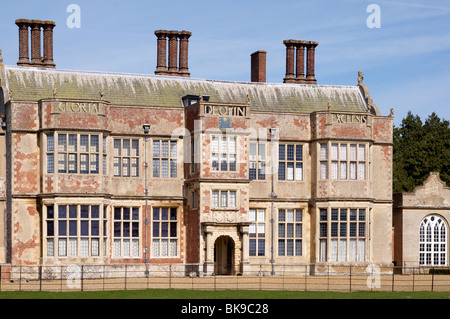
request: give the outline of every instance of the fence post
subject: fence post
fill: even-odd
[[[22,288],[21,282],[22,284],[22,267],[20,264],[19,269],[19,291],[20,291],[22,290],[21,286]]]
[[[171,279],[172,273],[172,266],[170,263],[169,268],[169,289],[171,289],[171,281],[172,277]]]
[[[81,289],[80,287],[81,291],[84,291],[84,265],[81,265]]]
[[[125,276],[124,281],[125,281],[124,284],[125,288],[124,286],[124,290],[127,290],[127,266],[129,265],[125,264],[125,274],[124,278]]]
[[[431,290],[433,293],[434,289],[434,266],[432,269],[432,281]]]
[[[349,291],[352,292],[352,267],[350,264],[349,268],[350,266],[350,273],[349,277],[350,283]]]
[[[38,265],[39,277],[39,291],[42,291],[42,265],[40,265],[39,267]]]
[[[327,291],[331,290],[330,289],[330,266],[328,263],[327,268]]]
[[[394,292],[394,285],[395,279],[394,274],[395,276],[394,272],[395,274],[395,266],[393,266],[392,271],[392,292]]]
[[[307,265],[303,266],[305,267],[305,273],[304,271],[305,275],[305,291],[307,291],[307,268],[306,270]]]

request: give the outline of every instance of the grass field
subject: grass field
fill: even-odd
[[[248,300],[255,299],[290,299],[288,300],[297,299],[450,299],[450,292],[380,292],[376,291],[346,292],[278,291],[263,291],[229,290],[213,291],[191,290],[161,289],[150,290],[104,291],[70,292],[54,292],[10,291],[0,292],[0,299],[165,299],[163,300],[178,299],[194,300],[234,299]]]

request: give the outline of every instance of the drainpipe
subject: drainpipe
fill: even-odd
[[[145,170],[145,216],[144,220],[145,228],[145,238],[144,261],[146,268],[145,273],[145,275],[148,279],[149,273],[149,260],[148,253],[149,255],[148,242],[148,226],[149,222],[148,215],[148,191],[147,170],[148,166],[147,155],[147,148],[148,136],[150,129],[151,125],[149,124],[144,124],[143,127],[144,132],[145,136],[144,141],[145,139],[145,160],[144,164]]]
[[[274,258],[274,222],[275,224],[274,215],[274,200],[276,196],[274,192],[274,139],[276,134],[276,130],[275,128],[271,128],[270,127],[269,132],[271,139],[271,143],[270,141],[271,147],[271,191],[270,195],[271,201],[271,217],[270,221],[271,225],[271,257],[270,261],[272,269],[271,274],[273,276],[275,275],[274,266],[275,261]]]

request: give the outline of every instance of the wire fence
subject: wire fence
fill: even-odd
[[[343,292],[362,291],[450,291],[450,268],[414,267],[385,267],[381,268],[375,265],[357,266],[278,265],[272,270],[265,265],[255,265],[243,275],[236,269],[231,271],[231,275],[204,274],[202,265],[173,264],[151,265],[150,269],[146,269],[142,264],[136,265],[122,265],[12,266],[0,266],[0,291],[90,291],[160,289],[221,290],[274,290],[297,291],[339,291]]]

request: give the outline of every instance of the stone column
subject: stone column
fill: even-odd
[[[15,22],[19,29],[19,61],[16,63],[19,65],[28,65],[30,64],[29,55],[29,31],[28,33],[29,24],[28,20],[19,19]]]
[[[167,66],[166,39],[167,35],[165,31],[159,30],[155,31],[155,33],[157,37],[157,67],[155,73],[156,74],[166,74],[167,72]]]
[[[55,67],[55,64],[53,60],[53,28],[55,27],[55,23],[51,21],[46,21],[43,25],[43,34],[44,38],[43,42],[44,48],[44,59],[43,63],[46,67],[53,68]]]
[[[242,264],[241,270],[242,274],[246,274],[250,271],[249,252],[249,226],[247,225],[241,225],[240,227],[240,231],[242,235],[242,240],[241,244],[242,250],[242,259],[241,266]]]
[[[189,39],[191,35],[191,32],[183,31],[182,31],[179,36],[180,37],[179,52],[179,74],[180,76],[189,77],[190,75],[188,68],[188,49]]]
[[[31,25],[30,23],[31,29],[31,64],[38,65],[42,65],[41,48],[41,23],[32,21]]]
[[[291,40],[286,40],[283,42],[286,46],[286,75],[284,79],[285,84],[286,83],[293,83],[294,78],[295,50],[294,42]]]
[[[214,273],[214,262],[212,259],[213,247],[212,238],[212,234],[214,230],[214,226],[204,226],[204,231],[206,235],[206,239],[205,246],[206,246],[205,253],[204,267],[204,271],[206,275],[210,275]]]
[[[242,261],[244,262],[248,262],[249,260],[249,226],[247,225],[243,226],[240,226],[240,230],[242,234]]]
[[[178,68],[177,64],[178,60],[178,37],[176,33],[172,32],[168,34],[169,40],[169,58],[168,56],[169,63],[169,67],[168,72],[171,73],[178,73]]]

